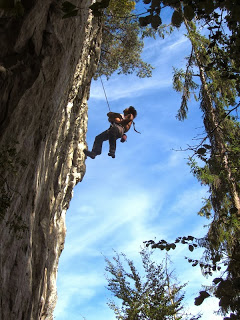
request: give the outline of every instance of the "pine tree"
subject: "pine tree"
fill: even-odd
[[[187,315],[184,315],[182,301],[184,297],[182,290],[185,286],[173,282],[172,274],[168,269],[169,258],[167,256],[164,264],[164,262],[158,264],[151,259],[151,253],[145,249],[140,252],[143,269],[143,275],[138,272],[132,260],[128,259],[125,254],[116,254],[112,261],[106,258],[106,267],[108,284],[107,288],[111,291],[114,297],[122,300],[122,304],[120,308],[118,303],[112,300],[108,304],[115,314],[117,319],[126,320],[152,320],[165,319],[174,320],[187,319]],[[199,319],[199,316],[190,319]]]
[[[239,308],[240,304],[238,283],[240,278],[240,244],[239,240],[240,232],[240,198],[239,194],[240,186],[239,163],[240,147],[239,142],[240,130],[239,123],[236,118],[231,116],[231,111],[236,109],[240,106],[236,102],[237,92],[235,79],[223,78],[218,70],[208,67],[219,48],[215,45],[209,49],[210,42],[196,31],[195,25],[184,20],[187,31],[187,35],[192,45],[192,51],[189,57],[185,73],[181,70],[175,70],[174,81],[174,88],[182,93],[182,101],[178,116],[181,121],[186,117],[188,108],[187,104],[191,91],[199,88],[199,97],[201,109],[203,113],[203,120],[206,133],[206,137],[195,149],[195,154],[201,161],[202,165],[191,156],[189,161],[193,173],[201,183],[209,186],[209,197],[200,212],[208,218],[213,217],[206,237],[202,240],[202,244],[205,248],[204,258],[206,262],[211,261],[215,266],[217,262],[225,260],[227,274],[226,278],[216,281],[215,295],[220,299],[221,310],[225,313],[230,310],[234,312],[235,316],[239,316]],[[197,75],[200,81],[196,82],[192,79]],[[234,63],[229,57],[228,64]],[[208,139],[208,144],[204,142]]]

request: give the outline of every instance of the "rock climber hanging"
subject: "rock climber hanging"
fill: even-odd
[[[133,106],[131,106],[123,110],[123,114],[112,112],[111,111],[107,113],[109,123],[111,123],[110,128],[96,136],[93,146],[92,151],[85,149],[83,150],[86,156],[88,156],[93,159],[98,155],[100,155],[102,151],[102,145],[104,141],[109,140],[109,151],[108,155],[115,159],[116,143],[117,139],[121,138],[121,142],[125,142],[127,137],[125,133],[129,130],[132,124],[134,125],[133,120],[137,117],[137,112]],[[133,129],[137,132],[135,128]]]

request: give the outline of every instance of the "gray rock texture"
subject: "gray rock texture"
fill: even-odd
[[[22,0],[25,10],[23,16],[18,17],[13,13],[0,10],[0,148],[0,175],[2,198],[6,195],[10,201],[8,208],[0,212],[0,320],[52,319],[57,296],[56,281],[59,257],[63,249],[66,230],[65,223],[65,214],[72,196],[73,187],[83,178],[85,171],[85,157],[83,153],[86,144],[85,139],[87,127],[87,100],[89,96],[90,85],[99,57],[101,37],[101,28],[97,19],[93,18],[89,9],[90,0],[79,0],[71,1],[81,8],[77,17],[62,19],[61,2],[50,0]]]

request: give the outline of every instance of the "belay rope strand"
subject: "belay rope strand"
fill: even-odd
[[[107,97],[105,89],[103,83],[101,76],[100,77],[100,78],[102,85],[105,96],[107,103],[109,111],[111,112],[109,103]]]
[[[106,100],[108,107],[110,113],[111,111],[110,106],[108,101],[106,93],[103,82],[101,76],[100,77],[101,83],[102,85]],[[135,127],[135,122],[133,121],[132,120],[134,131],[140,134],[142,133],[138,131],[137,131]]]

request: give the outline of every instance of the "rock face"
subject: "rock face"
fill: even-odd
[[[62,19],[63,14],[60,8],[60,1],[46,0],[22,1],[25,11],[21,17],[0,11],[0,99],[1,103],[0,120],[0,147],[1,180],[0,247],[0,320],[52,319],[52,313],[56,303],[56,281],[59,256],[63,249],[66,230],[65,225],[65,214],[72,196],[72,190],[76,183],[82,180],[85,172],[85,158],[83,152],[87,127],[87,102],[91,80],[96,68],[100,52],[101,30],[98,20],[92,17],[89,8],[92,0],[77,0],[72,2],[82,8],[77,17]],[[8,209],[2,209],[5,203]]]

